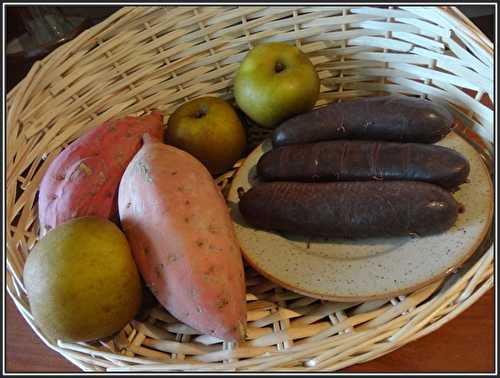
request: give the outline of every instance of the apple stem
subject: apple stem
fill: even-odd
[[[200,109],[195,113],[195,118],[199,118],[197,119],[204,117],[208,112],[208,108],[207,104],[202,104]]]
[[[278,61],[277,63],[276,61],[275,68],[275,72],[278,73],[282,72],[285,68],[285,65],[282,63]]]

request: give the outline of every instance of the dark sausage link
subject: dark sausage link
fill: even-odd
[[[448,109],[427,100],[399,95],[392,95],[331,104],[294,117],[282,123],[273,133],[272,142],[275,147],[291,144],[297,144],[338,139],[348,139],[379,140],[399,142],[434,143],[440,140],[450,132],[453,119]]]
[[[269,181],[301,181],[305,182],[324,181],[396,180],[424,181],[439,185],[447,189],[453,189],[465,182],[469,174],[470,167],[466,158],[456,151],[442,146],[424,144],[360,141],[328,141],[301,145],[293,145],[281,147],[269,151],[260,158],[257,165],[258,175],[263,179]]]
[[[239,203],[239,209],[243,217],[250,225],[261,229],[284,232],[306,236],[341,237],[350,238],[381,237],[411,235],[429,235],[444,232],[454,224],[458,215],[459,205],[450,193],[435,185],[421,182],[399,181],[391,181],[385,182],[372,181],[366,182],[305,183],[291,182],[274,182],[258,184],[244,194]]]

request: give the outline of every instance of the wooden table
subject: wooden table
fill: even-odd
[[[494,291],[490,290],[468,309],[457,317],[436,331],[389,354],[372,361],[344,369],[343,372],[494,372]],[[5,366],[6,372],[80,372],[78,368],[58,354],[49,349],[33,332],[18,311],[9,296],[6,300],[5,349],[6,347]]]

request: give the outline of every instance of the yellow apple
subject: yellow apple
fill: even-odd
[[[227,101],[214,97],[201,97],[186,103],[177,108],[169,119],[165,135],[165,143],[172,145],[189,153],[202,162],[212,175],[216,175],[227,171],[241,156],[246,144],[246,132],[235,110]]]
[[[237,103],[244,113],[259,125],[268,128],[274,128],[284,120],[298,114],[311,110],[319,97],[320,83],[319,78],[315,69],[309,58],[296,47],[285,43],[268,43],[256,46],[247,55],[240,66],[234,82],[234,95]]]

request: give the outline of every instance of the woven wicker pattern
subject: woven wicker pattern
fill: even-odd
[[[493,99],[493,65],[492,44],[456,9],[445,7],[308,7],[214,6],[208,7],[165,6],[161,7],[126,7],[58,49],[34,66],[25,79],[7,95],[7,203],[7,289],[17,306],[34,330],[48,345],[84,370],[94,371],[253,370],[335,370],[378,357],[430,332],[461,313],[493,285],[493,250],[491,238],[485,240],[475,255],[453,275],[407,296],[365,303],[333,303],[306,297],[282,289],[247,268],[248,336],[242,344],[223,343],[181,324],[157,305],[144,309],[143,313],[114,337],[95,343],[61,343],[42,335],[31,317],[22,281],[23,264],[38,235],[37,192],[41,178],[52,159],[70,142],[87,130],[110,118],[157,109],[167,116],[179,105],[200,95],[215,95],[232,100],[232,81],[239,64],[249,49],[261,42],[286,41],[295,44],[309,55],[322,81],[319,105],[332,101],[391,93],[421,96],[448,104],[463,126],[464,136],[478,135],[474,140],[488,161],[493,150],[493,111],[481,102],[485,94]],[[258,144],[267,133],[253,126],[250,130],[250,146]],[[234,170],[217,179],[222,189],[227,189]]]

